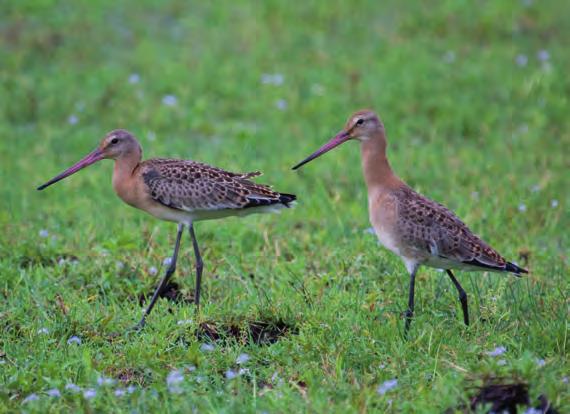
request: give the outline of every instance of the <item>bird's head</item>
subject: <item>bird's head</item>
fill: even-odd
[[[304,160],[292,168],[297,169],[303,165],[317,158],[327,152],[347,141],[354,140],[364,141],[376,137],[379,132],[384,130],[384,127],[378,116],[372,110],[362,110],[354,113],[347,121],[344,128],[328,142]]]
[[[139,161],[142,154],[141,147],[136,139],[132,134],[125,130],[118,129],[110,132],[103,138],[98,147],[75,164],[57,176],[37,188],[38,190],[42,190],[51,185],[77,172],[82,169],[103,159],[112,159],[116,160],[125,156],[134,155]]]

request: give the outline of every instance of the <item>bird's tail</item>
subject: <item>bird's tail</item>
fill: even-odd
[[[283,204],[287,207],[290,207],[289,203],[290,204],[292,203],[297,199],[296,195],[292,194],[283,193],[279,193],[279,202]]]
[[[519,277],[523,274],[527,274],[529,270],[520,267],[510,262],[507,262],[505,267],[505,271],[510,272]]]

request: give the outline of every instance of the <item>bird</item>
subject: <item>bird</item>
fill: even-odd
[[[139,329],[143,327],[160,294],[175,271],[181,239],[185,226],[189,229],[195,257],[195,285],[194,302],[197,311],[199,308],[203,262],[194,229],[194,222],[204,220],[219,219],[230,216],[243,216],[255,213],[275,212],[283,208],[292,207],[297,195],[273,191],[270,186],[255,183],[251,180],[260,175],[259,171],[244,173],[231,172],[196,161],[164,158],[153,158],[142,161],[142,148],[135,136],[125,129],[117,129],[106,134],[97,147],[74,165],[40,186],[36,190],[42,190],[90,165],[104,159],[115,160],[112,181],[113,189],[122,201],[133,207],[140,209],[159,219],[177,223],[178,227],[173,254],[166,271],[135,329]]]
[[[405,335],[408,332],[414,311],[415,278],[419,267],[424,266],[445,270],[458,293],[465,325],[469,325],[468,299],[467,294],[453,273],[454,270],[475,271],[509,272],[519,277],[529,271],[507,260],[468,228],[453,212],[442,205],[416,192],[394,173],[387,158],[387,142],[384,124],[373,110],[362,110],[356,112],[350,117],[341,131],[315,152],[293,167],[295,170],[345,142],[355,140],[360,142],[363,173],[368,192],[369,219],[380,244],[401,258],[410,276],[408,306],[405,312]]]

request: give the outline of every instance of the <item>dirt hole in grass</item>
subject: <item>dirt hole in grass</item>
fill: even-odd
[[[223,343],[233,340],[243,344],[269,345],[275,343],[285,336],[290,334],[294,335],[298,333],[298,328],[292,324],[288,323],[282,319],[268,319],[264,320],[247,321],[245,324],[236,322],[230,323],[202,322],[196,330],[196,335],[198,339],[210,342],[219,342]],[[169,282],[159,295],[160,298],[164,298],[174,303],[193,304],[195,299],[192,294],[184,294],[176,282]],[[138,296],[138,301],[140,306],[146,306],[152,297],[155,288],[147,293],[143,293]]]
[[[286,335],[294,335],[298,333],[298,329],[293,325],[288,323],[281,319],[267,320],[249,321],[244,325],[232,324],[223,324],[212,322],[204,322],[200,324],[195,335],[201,340],[220,342],[227,342],[231,339],[243,344],[268,345],[274,344]]]
[[[152,375],[146,370],[142,368],[118,367],[112,367],[107,370],[106,374],[112,378],[116,379],[121,383],[125,385],[136,384],[143,386],[148,383],[152,381]]]
[[[159,295],[160,298],[164,298],[174,303],[178,303],[189,304],[194,302],[193,294],[184,294],[181,290],[179,285],[175,282],[169,282],[162,291]],[[149,302],[153,295],[156,288],[156,285],[152,290],[147,293],[141,293],[138,297],[138,301],[140,306],[145,306]]]
[[[542,395],[538,396],[538,403],[533,406],[530,401],[528,384],[521,382],[507,382],[503,379],[494,378],[486,380],[483,386],[472,388],[470,394],[470,407],[459,407],[462,411],[467,413],[474,412],[482,407],[489,407],[488,413],[502,413],[515,414],[525,408],[534,408],[539,412],[545,414],[558,414],[558,411],[552,407],[546,396]],[[446,412],[455,412],[451,409]]]

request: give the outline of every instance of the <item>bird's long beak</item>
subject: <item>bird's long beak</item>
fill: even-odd
[[[343,130],[334,137],[328,142],[312,154],[302,161],[293,167],[292,169],[295,170],[299,168],[305,164],[311,161],[345,142],[349,140],[350,136],[349,132]]]
[[[97,148],[71,167],[42,185],[37,188],[37,190],[42,190],[51,185],[69,176],[90,165],[104,158],[104,153],[98,148]]]

